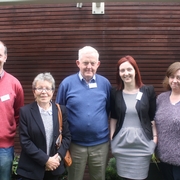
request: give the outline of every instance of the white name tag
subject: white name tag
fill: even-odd
[[[97,83],[89,83],[89,88],[97,88]]]
[[[141,100],[141,98],[143,94],[142,92],[138,92],[137,96],[136,97],[137,100]]]
[[[0,97],[0,98],[2,102],[10,99],[10,98],[9,94],[5,95]]]

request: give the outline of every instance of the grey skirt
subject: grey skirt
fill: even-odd
[[[156,145],[153,140],[149,140],[144,133],[143,129],[141,128],[127,127],[123,127],[119,132],[113,139],[111,142],[111,149],[112,153],[116,160],[116,162],[117,172],[119,176],[132,179],[136,179],[138,180],[147,178],[148,174],[149,166],[152,155],[156,146]]]

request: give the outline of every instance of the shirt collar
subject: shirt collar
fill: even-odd
[[[78,74],[81,81],[84,80],[85,82],[85,80],[79,71],[79,74]],[[90,84],[93,80],[95,83],[96,79],[96,76],[94,75],[90,81]]]
[[[40,113],[46,113],[50,115],[52,115],[52,103],[50,103],[50,107],[46,110],[45,110],[38,105]]]
[[[4,69],[0,75],[0,80],[4,75]]]

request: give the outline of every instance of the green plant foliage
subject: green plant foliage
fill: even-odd
[[[15,154],[14,157],[13,163],[12,166],[12,175],[17,175],[17,170],[19,158],[20,156]]]
[[[108,165],[106,169],[106,180],[123,180],[118,176],[116,166],[116,163],[114,156],[112,159],[111,157],[108,163]]]
[[[153,153],[151,160],[152,162],[156,164],[156,166],[158,169],[159,171],[158,163],[160,162],[157,158],[155,154]]]

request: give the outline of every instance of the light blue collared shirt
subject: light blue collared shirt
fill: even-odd
[[[83,78],[83,77],[79,71],[79,74],[78,74],[81,81],[84,80],[85,81],[87,85],[90,83],[92,83],[96,82],[96,76],[94,75],[88,84],[88,82]]]

